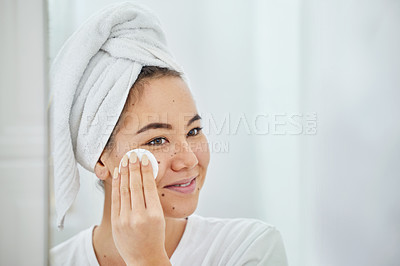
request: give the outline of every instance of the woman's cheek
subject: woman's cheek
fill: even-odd
[[[156,159],[158,164],[158,169],[157,181],[160,182],[160,181],[163,177],[166,170],[168,158],[168,156],[166,153],[160,152],[152,152]]]
[[[208,165],[210,160],[210,154],[209,145],[207,139],[205,135],[204,134],[200,141],[196,142],[197,147],[194,149],[193,150],[195,153],[201,167],[207,168]]]

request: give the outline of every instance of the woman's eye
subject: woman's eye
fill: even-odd
[[[156,146],[164,144],[166,140],[164,139],[166,138],[156,138],[152,140],[145,145],[147,145]]]
[[[159,146],[164,144],[168,141],[163,137],[158,137],[145,144],[145,145],[152,146]],[[189,131],[187,135],[190,136],[195,136],[199,134],[202,129],[202,127],[196,127],[198,128],[193,128],[193,129]]]
[[[202,127],[196,127],[198,128],[193,128],[193,129],[189,131],[188,136],[195,136],[199,134],[202,129]]]

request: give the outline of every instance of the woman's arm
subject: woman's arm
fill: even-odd
[[[125,154],[122,160],[121,174],[115,167],[113,178],[111,215],[112,231],[115,244],[120,254],[127,265],[171,265],[165,249],[165,221],[162,207],[159,199],[151,165],[146,155],[143,155],[141,164],[138,159],[136,153],[132,152],[130,160]]]

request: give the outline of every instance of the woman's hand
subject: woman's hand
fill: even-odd
[[[118,250],[127,265],[171,265],[168,258],[165,248],[165,221],[161,204],[158,195],[155,181],[153,176],[152,167],[146,155],[143,155],[141,164],[137,156],[133,151],[128,162],[128,155],[124,155],[121,168],[121,174],[118,173],[118,168],[115,167],[112,185],[112,194],[111,217],[113,239]]]

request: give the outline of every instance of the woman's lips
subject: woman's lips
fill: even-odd
[[[194,192],[194,191],[196,187],[196,183],[197,177],[196,177],[192,179],[191,183],[187,186],[183,187],[177,186],[169,186],[165,187],[165,188],[178,192],[186,194],[190,194],[190,193]]]
[[[165,187],[176,185],[181,184],[185,184],[197,177],[198,176],[195,176],[187,179],[183,179],[168,185],[164,186]]]

